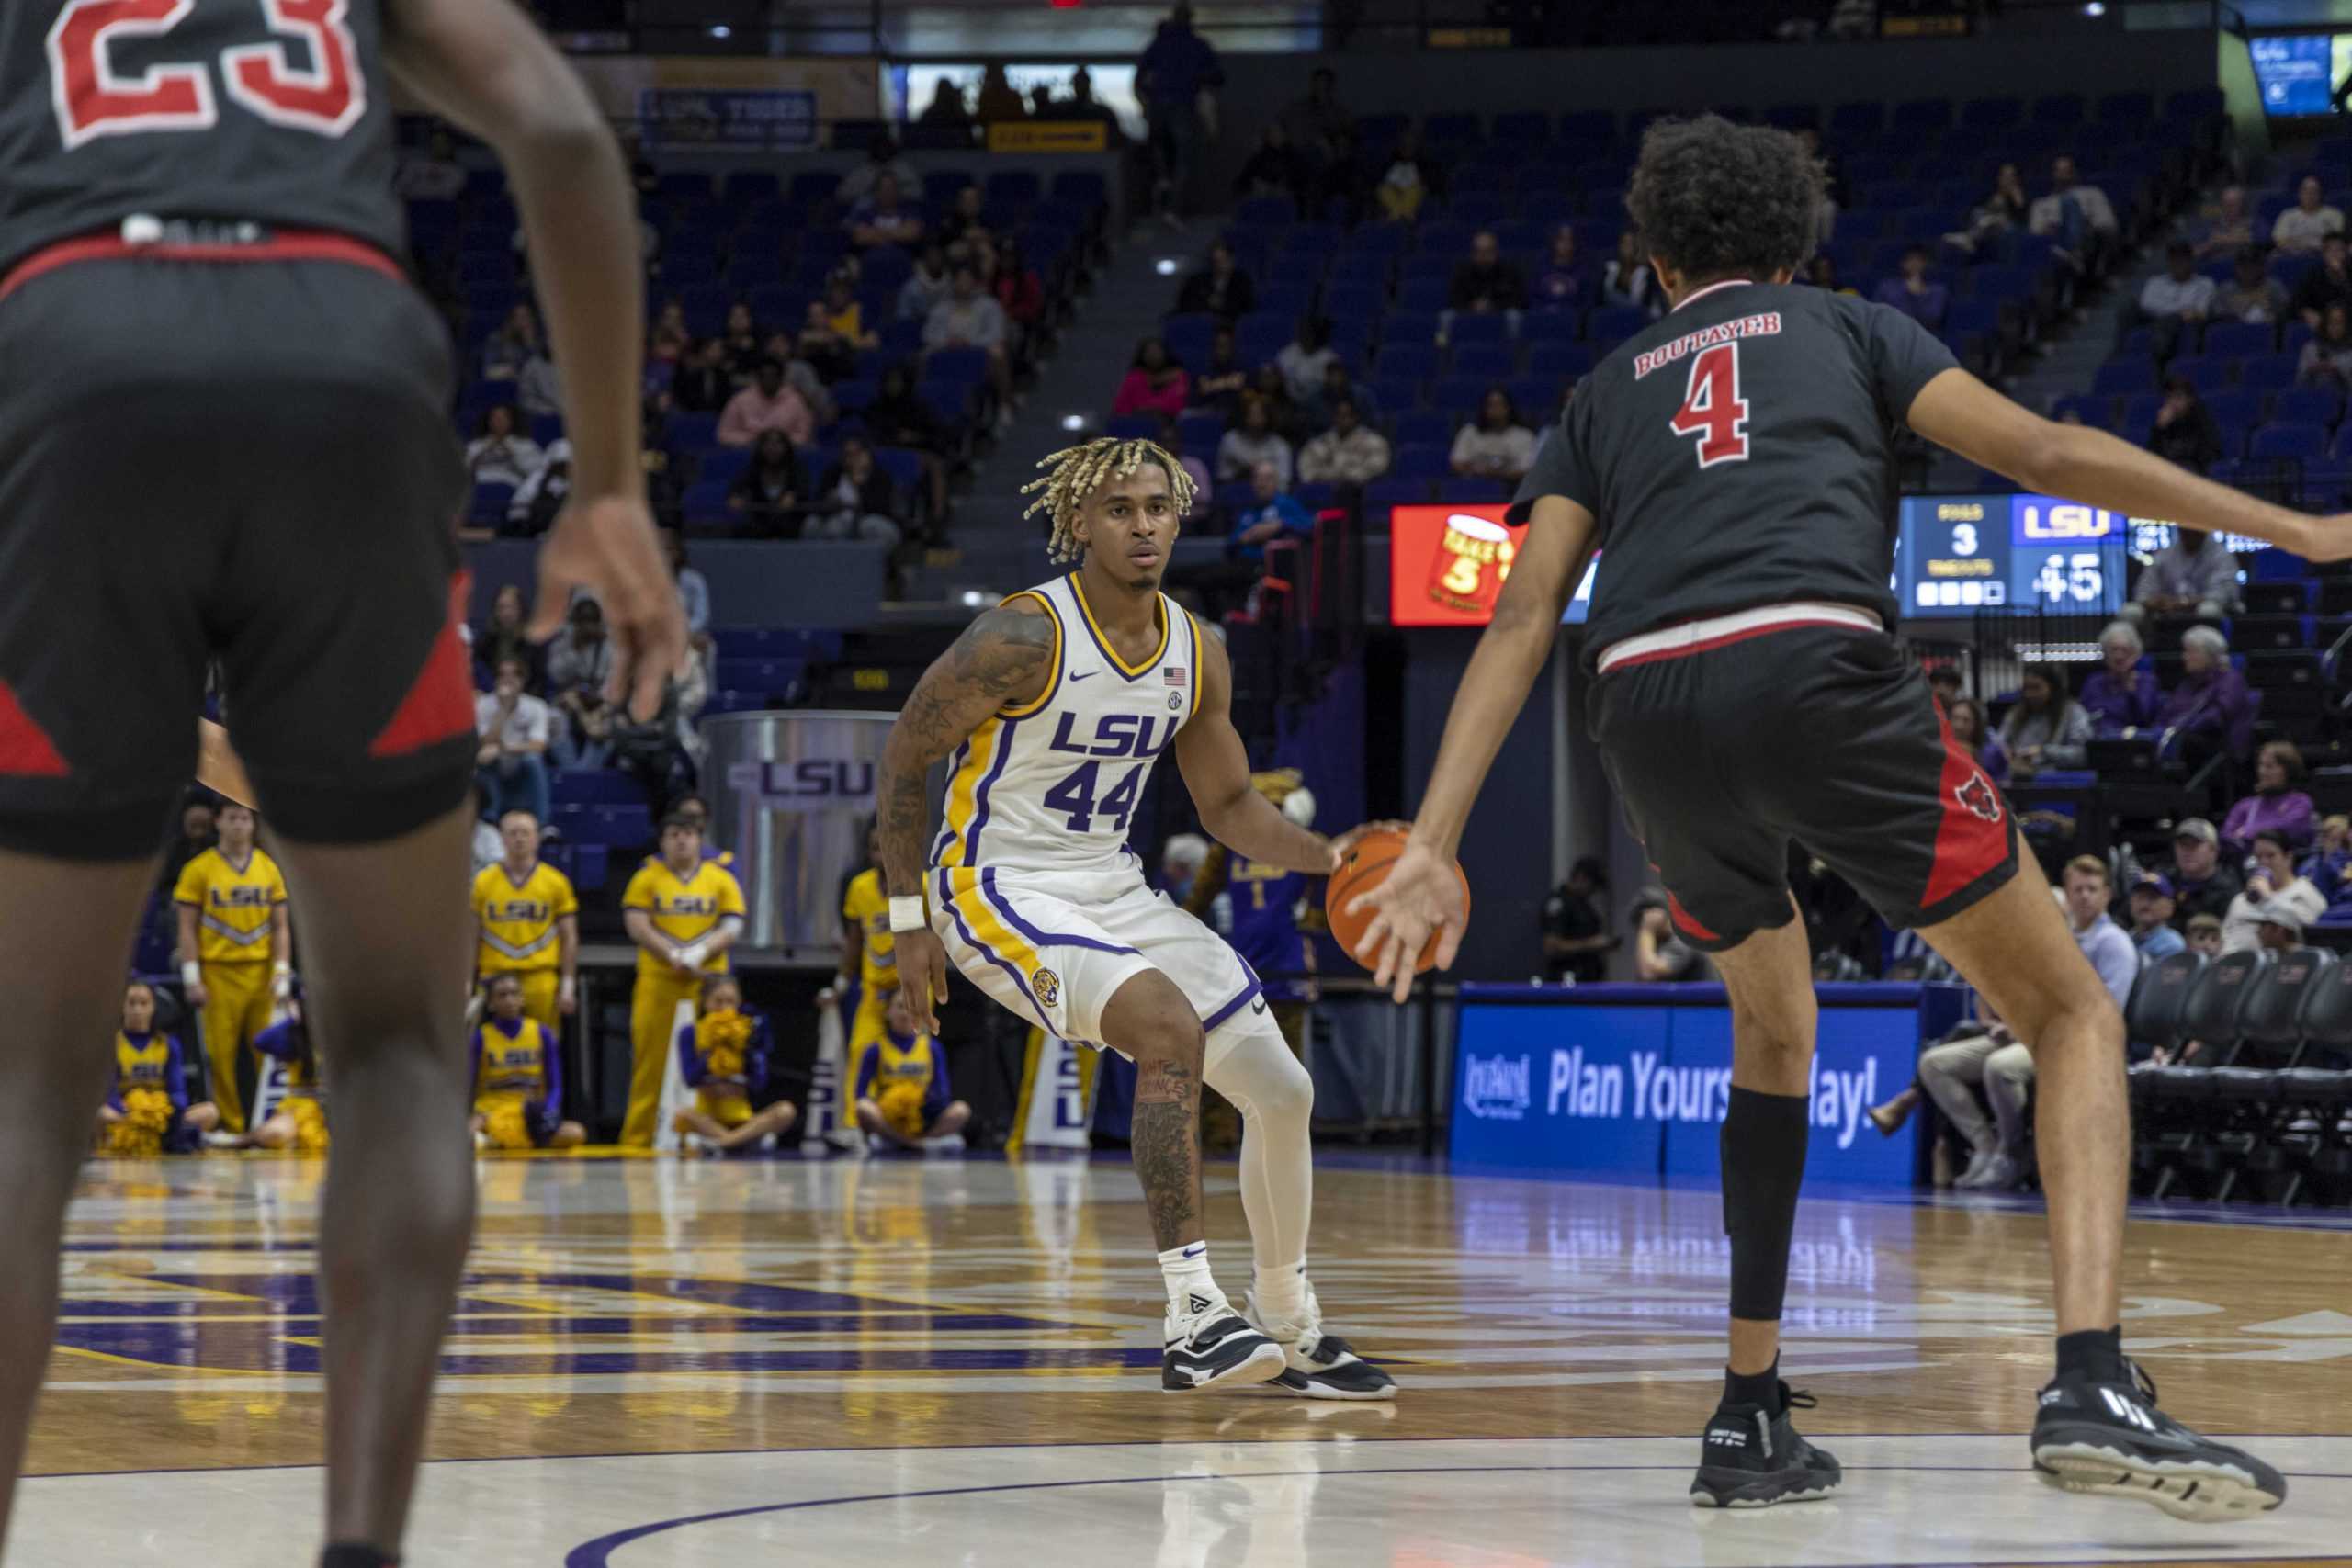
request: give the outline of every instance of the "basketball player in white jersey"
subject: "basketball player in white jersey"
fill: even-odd
[[[1158,588],[1193,488],[1178,463],[1152,443],[1102,438],[1047,457],[1042,488],[1057,558],[1078,558],[1078,569],[983,614],[921,680],[892,730],[881,761],[879,834],[902,986],[928,1029],[949,960],[995,1000],[1057,1036],[1128,1055],[1137,1065],[1132,1156],[1148,1203],[1168,1292],[1162,1386],[1170,1390],[1259,1383],[1307,1398],[1385,1399],[1395,1382],[1325,1331],[1304,1264],[1311,1206],[1310,1080],[1280,1035],[1249,965],[1208,928],[1145,885],[1137,858],[1125,848],[1130,819],[1156,759],[1171,748],[1204,828],[1239,855],[1313,875],[1337,863],[1335,842],[1291,822],[1253,787],[1246,750],[1230,719],[1231,669],[1223,647]],[[1236,1313],[1212,1278],[1204,1238],[1198,1125],[1203,1081],[1236,1104],[1245,1122],[1239,1172],[1256,1274],[1247,1314]],[[926,849],[928,768],[954,752],[942,830]]]

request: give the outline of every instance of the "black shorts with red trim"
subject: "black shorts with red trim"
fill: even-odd
[[[2018,869],[2013,827],[2000,793],[1953,740],[1924,677],[1891,637],[1877,630],[1801,625],[1758,631],[1616,666],[1600,677],[1591,725],[1615,792],[1670,897],[1669,913],[1681,937],[1694,948],[1719,952],[1792,919],[1786,848],[1792,840],[1854,886],[1896,929],[1932,924],[1958,914],[2003,886]]]
[[[219,662],[225,716],[272,829],[295,840],[358,844],[396,837],[460,806],[470,782],[474,740],[470,663],[459,634],[463,585],[455,532],[465,480],[447,414],[452,371],[447,328],[391,261],[368,247],[330,236],[292,236],[223,249],[129,250],[112,240],[82,241],[31,257],[0,288],[0,848],[55,858],[104,861],[151,855],[192,772],[209,665]]]

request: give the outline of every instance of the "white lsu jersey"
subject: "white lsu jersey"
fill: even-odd
[[[1005,600],[1030,598],[1043,606],[1054,630],[1054,666],[1046,690],[1033,702],[1001,710],[979,726],[952,758],[942,829],[930,858],[933,870],[998,868],[1005,872],[1102,872],[1115,868],[1149,772],[1193,712],[1200,674],[1200,630],[1190,614],[1160,593],[1158,651],[1134,666],[1121,660],[1095,623],[1077,571]]]

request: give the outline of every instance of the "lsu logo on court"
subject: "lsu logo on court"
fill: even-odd
[[[1962,807],[1986,822],[1996,823],[2002,819],[2003,809],[1998,793],[1981,772],[1973,772],[1964,783],[1955,788],[1955,796]]]
[[[1032,987],[1043,1006],[1051,1007],[1057,1005],[1059,992],[1059,980],[1057,975],[1049,968],[1042,966],[1035,970],[1031,977]]]
[[[1516,1121],[1523,1119],[1532,1102],[1530,1057],[1525,1055],[1482,1057],[1473,1054],[1464,1057],[1464,1108],[1472,1115],[1482,1119]]]

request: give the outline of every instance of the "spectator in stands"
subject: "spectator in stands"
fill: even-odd
[[[2030,222],[2031,204],[2026,193],[2018,164],[2005,162],[1998,168],[1992,191],[1971,210],[1968,228],[1964,232],[1947,235],[1945,240],[1973,254],[1996,244],[2009,230],[2025,226]]]
[[[681,534],[675,528],[663,528],[661,535],[664,557],[671,570],[691,639],[696,646],[707,646],[711,614],[711,597],[707,577],[692,565]]]
[[[1578,251],[1573,227],[1564,221],[1555,228],[1544,261],[1537,271],[1532,290],[1532,308],[1540,311],[1579,311],[1590,304],[1596,288],[1591,270]]]
[[[2186,950],[2186,941],[2173,924],[2177,906],[2171,882],[2160,873],[2144,874],[2134,886],[2128,902],[2132,926],[2130,933],[2144,965]]]
[[[1331,402],[1332,427],[1308,441],[1299,451],[1297,462],[1299,479],[1308,482],[1324,482],[1357,490],[1388,471],[1393,457],[1387,439],[1361,420],[1354,398],[1342,394]]]
[[[2103,271],[2107,252],[2120,232],[2116,215],[2105,193],[2098,187],[2078,183],[2075,159],[2063,153],[2052,160],[2051,194],[2033,201],[2028,217],[2030,232],[2053,238],[2063,255],[2081,273],[2094,276]]]
[[[1007,342],[1008,325],[1003,310],[995,299],[980,291],[977,274],[967,265],[954,271],[948,298],[934,306],[923,327],[923,343],[926,352],[950,348],[978,348],[987,354],[989,378],[1004,418],[1010,418],[1012,388]]]
[[[1005,314],[1024,340],[1035,332],[1045,319],[1046,297],[1042,275],[1026,264],[1017,240],[1009,236],[999,249],[998,267],[989,289]]]
[[[1929,277],[1931,257],[1927,245],[1914,244],[1903,254],[1899,276],[1883,280],[1872,295],[1874,300],[1907,314],[1931,333],[1939,332],[1949,305],[1949,291],[1946,286]]]
[[[1605,863],[1596,855],[1584,855],[1574,863],[1567,879],[1548,897],[1541,915],[1542,949],[1547,979],[1555,984],[1592,984],[1606,978],[1607,953],[1621,942],[1607,928],[1603,902],[1609,886]]]
[[[2193,817],[2178,822],[2174,830],[2172,863],[2164,872],[2175,890],[2177,907],[2176,919],[2187,924],[2199,915],[2210,915],[2218,921],[2242,889],[2243,881],[2237,871],[2222,860],[2218,832],[2208,819]]]
[[[904,535],[903,506],[889,473],[876,463],[870,445],[854,434],[842,440],[840,458],[825,471],[813,496],[809,536],[824,538],[858,538],[896,547]]]
[[[2193,382],[2178,375],[2166,379],[2165,399],[2157,412],[2148,443],[2152,452],[2194,472],[2204,473],[2222,454],[2222,444],[2218,425],[2197,391]]]
[[[916,392],[912,371],[904,365],[892,367],[882,375],[876,397],[867,407],[864,415],[868,433],[880,446],[915,450],[920,457],[929,501],[928,515],[935,531],[943,526],[949,514],[947,437],[934,411]]]
[[[2234,610],[2238,598],[2236,558],[2220,536],[2181,526],[2173,540],[2153,557],[2137,580],[2132,599],[2121,611],[2126,619],[2138,623],[2152,615],[2191,615],[2217,620]]]
[[[1376,423],[1380,417],[1379,402],[1369,387],[1354,382],[1345,360],[1335,357],[1325,367],[1321,386],[1302,410],[1309,425],[1317,432],[1329,429],[1333,422],[1333,411],[1340,399],[1353,401],[1359,421],[1366,424]]]
[[[973,122],[962,87],[943,75],[934,85],[932,99],[919,117],[919,123],[933,127],[969,129]]]
[[[2315,335],[2302,345],[2298,364],[2298,385],[2332,387],[2341,390],[2352,386],[2352,307],[2339,300],[2326,305]]]
[[[453,201],[464,192],[468,174],[458,160],[454,140],[447,130],[435,126],[423,152],[404,157],[399,162],[394,179],[395,193],[406,201]]]
[[[1274,428],[1271,407],[1264,397],[1253,391],[1244,396],[1240,424],[1227,430],[1220,443],[1216,462],[1216,478],[1222,482],[1250,478],[1261,461],[1272,464],[1282,487],[1289,486],[1294,468],[1293,446]]]
[[[668,370],[682,362],[692,350],[693,337],[686,322],[683,302],[673,298],[663,304],[648,338],[649,375],[657,367]]]
[[[854,275],[845,267],[835,270],[828,278],[822,307],[824,322],[831,331],[854,350],[870,350],[878,346],[878,335],[864,319],[862,305],[854,291]]]
[[[1825,254],[1817,254],[1806,264],[1802,276],[1802,281],[1826,293],[1838,294],[1859,299],[1859,290],[1844,284],[1840,276],[1834,258]]]
[[[1279,366],[1270,363],[1260,367],[1251,375],[1249,390],[1265,403],[1268,416],[1275,431],[1295,448],[1307,434],[1305,410],[1291,398],[1287,380]]]
[[[1351,225],[1371,216],[1371,175],[1358,156],[1359,142],[1352,126],[1334,136],[1329,155],[1318,167],[1310,186],[1310,207],[1317,215]]]
[[[2299,182],[2297,203],[2280,212],[2274,222],[2271,239],[2277,249],[2292,254],[2318,251],[2326,234],[2344,232],[2345,221],[2343,212],[2324,202],[2324,187],[2318,176],[2307,175]]]
[[[2347,870],[2352,870],[2352,817],[2334,813],[2321,820],[2311,853],[2299,866],[2299,871],[2329,894],[2331,907],[2342,901],[2349,890],[2345,886]]]
[[[937,227],[931,237],[950,246],[989,237],[989,231],[984,218],[985,197],[981,186],[968,183],[958,190],[949,211]]]
[[[1288,480],[1271,460],[1261,460],[1251,468],[1252,502],[1237,512],[1226,548],[1229,558],[1262,568],[1267,545],[1282,537],[1304,539],[1311,533],[1312,520],[1303,505],[1288,492]]]
[[[1193,406],[1216,410],[1229,424],[1238,417],[1240,402],[1249,386],[1250,369],[1238,359],[1235,335],[1230,326],[1220,326],[1214,336],[1208,365],[1191,379],[1190,396]]]
[[[1282,118],[1290,141],[1300,155],[1317,169],[1328,166],[1338,154],[1340,141],[1352,138],[1354,119],[1337,96],[1335,71],[1322,66],[1311,73],[1306,93],[1283,109]]]
[[[2149,278],[2140,293],[2137,308],[2142,317],[2151,323],[2154,352],[2158,360],[2167,360],[2181,349],[2185,335],[2193,346],[2196,333],[2211,312],[2216,289],[2212,280],[2198,273],[2191,246],[2177,240],[2166,248],[2166,273]]]
[[[1238,266],[1232,249],[1221,239],[1211,244],[1206,264],[1186,279],[1180,291],[1178,309],[1184,312],[1211,314],[1228,323],[1250,311],[1254,306],[1254,284],[1249,274]]]
[[[614,708],[611,726],[611,765],[635,779],[645,791],[658,818],[669,812],[674,803],[693,792],[704,743],[693,722],[709,699],[708,671],[703,658],[689,646],[664,686],[661,706],[651,722],[638,724],[624,706]]]
[[[1641,310],[1653,319],[1665,312],[1665,294],[1643,249],[1639,234],[1630,228],[1620,231],[1615,255],[1604,265],[1600,281],[1601,303],[1611,307]]]
[[[1502,313],[1506,318],[1510,334],[1516,336],[1521,314],[1528,306],[1527,288],[1518,267],[1503,258],[1494,231],[1481,229],[1473,237],[1470,255],[1454,268],[1449,290],[1449,309],[1441,314],[1437,341],[1446,343],[1453,318],[1462,313]]]
[[[1948,708],[1964,694],[1964,682],[1957,661],[1939,661],[1927,666],[1926,677],[1932,694]]]
[[[566,728],[552,739],[551,750],[559,768],[571,771],[600,768],[610,754],[610,715],[605,693],[613,672],[614,654],[599,603],[584,596],[571,605],[568,617],[568,631],[550,645],[547,662],[550,705],[567,719]]]
[[[2257,928],[2284,910],[2292,912],[2304,925],[2318,919],[2327,908],[2327,897],[2312,881],[2298,873],[2293,863],[2292,848],[2287,833],[2266,828],[2253,834],[2250,852],[2255,863],[2241,892],[2231,903],[2222,919],[2222,948],[2225,953],[2250,951],[2264,945]]]
[[[804,479],[797,454],[790,440],[780,430],[768,430],[759,436],[752,462],[740,473],[730,488],[728,502],[729,511],[744,519],[752,533],[768,536],[797,536]]]
[[[2093,733],[2090,716],[2070,695],[2063,670],[2045,664],[2028,667],[2022,677],[2018,700],[2005,717],[1999,731],[2002,746],[2010,761],[2013,778],[2023,783],[2041,770],[2081,767],[2086,744]]]
[[[2231,664],[2226,638],[2211,626],[2191,626],[2183,636],[2183,678],[2160,709],[2155,725],[2168,748],[2194,766],[2219,752],[2243,758],[2251,741],[2255,703],[2243,677]]]
[[[1999,737],[1989,732],[1984,706],[1972,697],[1961,696],[1948,699],[1945,704],[1946,716],[1954,741],[1973,759],[1996,785],[2007,784],[2009,773],[2008,758]]]
[[[1374,190],[1384,216],[1391,221],[1411,223],[1434,188],[1436,173],[1420,151],[1418,130],[1408,127],[1400,138]]]
[[[1111,412],[1118,418],[1141,413],[1158,413],[1172,417],[1186,407],[1190,387],[1186,371],[1168,355],[1163,340],[1148,336],[1139,343],[1129,369],[1116,392]]]
[[[1309,170],[1306,160],[1295,148],[1284,125],[1278,119],[1265,126],[1261,142],[1242,166],[1233,185],[1237,195],[1244,197],[1268,196],[1288,197],[1304,207]]]
[[[738,392],[723,409],[716,436],[721,446],[751,446],[765,430],[779,430],[797,446],[812,442],[817,425],[812,408],[797,389],[786,384],[784,361],[771,355],[760,362],[755,384]]]
[[[1974,1151],[1967,1170],[1954,1183],[1955,1188],[2007,1191],[2023,1179],[2028,1093],[2035,1076],[2032,1052],[1997,1021],[1989,1033],[1964,1038],[1924,1051],[1917,1061],[1919,1081]],[[2079,856],[2068,863],[2063,874],[2064,903],[2075,940],[2120,1009],[2139,972],[2140,956],[2132,942],[2106,914],[2111,890],[2107,866],[2096,857]],[[1980,1085],[1993,1111],[1990,1122],[1979,1108],[1974,1089]]]
[[[544,339],[535,310],[527,303],[518,303],[512,308],[506,319],[483,344],[481,371],[483,380],[518,380],[526,365],[535,356],[544,357]]]
[[[974,118],[983,125],[1025,119],[1028,115],[1027,107],[1017,89],[1012,85],[1001,62],[991,62],[985,66],[976,98]]]
[[[521,659],[526,673],[525,690],[533,692],[545,684],[545,658],[543,646],[530,638],[526,632],[527,606],[522,586],[510,582],[501,585],[493,596],[489,616],[474,638],[473,652],[477,664],[492,679],[499,663],[509,659]]]
[[[2273,740],[2258,749],[2256,763],[2256,793],[2238,801],[2228,813],[2222,827],[2222,847],[2230,854],[2248,853],[2256,835],[2267,831],[2280,834],[2289,847],[2299,852],[2312,840],[2316,826],[2316,810],[2312,797],[2301,788],[2309,774],[2301,751],[2291,742]]]
[[[1093,96],[1091,73],[1086,66],[1080,65],[1074,71],[1070,82],[1072,96],[1055,105],[1054,119],[1101,123],[1104,126],[1108,147],[1114,152],[1125,146],[1125,134],[1115,112]]]
[[[1179,465],[1192,480],[1193,488],[1191,509],[1179,521],[1182,525],[1191,527],[1208,522],[1214,511],[1214,481],[1207,467],[1201,459],[1184,451],[1181,426],[1174,417],[1162,417],[1157,442]]]
[[[2189,918],[2186,923],[2184,937],[2188,950],[2200,953],[2210,961],[2222,953],[2222,923],[2219,917],[2209,913],[2201,913]]]
[[[515,491],[509,504],[505,535],[533,536],[548,531],[568,501],[572,477],[573,448],[570,440],[559,437],[547,446],[544,464]]]
[[[904,203],[899,182],[895,175],[885,172],[877,177],[873,192],[852,207],[846,222],[852,243],[862,250],[891,245],[918,246],[925,236],[925,225],[919,210]]]
[[[1849,201],[1842,171],[1835,156],[1825,149],[1818,130],[1810,125],[1797,128],[1794,133],[1806,156],[1813,161],[1821,173],[1822,195],[1816,212],[1815,243],[1827,244],[1833,236],[1838,216]]]
[[[2144,649],[2139,631],[2128,621],[2119,620],[2103,628],[2099,639],[2101,664],[2086,681],[2078,699],[2100,738],[2116,738],[2144,728],[2153,722],[2163,701],[2153,671],[2138,667]]]
[[[1294,404],[1302,406],[1313,400],[1321,391],[1328,369],[1341,358],[1329,344],[1329,321],[1319,314],[1304,317],[1293,340],[1279,350],[1274,362],[1282,376],[1285,394]]]
[[[2222,255],[2235,254],[2257,243],[2243,186],[2233,184],[2222,188],[2215,203],[2186,228],[2185,238],[2193,244],[2195,258],[2200,262]]]
[[[551,813],[550,785],[546,759],[550,741],[551,717],[548,704],[525,691],[529,672],[526,660],[513,656],[499,661],[492,690],[476,696],[478,748],[476,782],[481,817],[494,823],[511,810],[526,810],[539,822],[547,821]]]
[[[847,210],[873,195],[885,176],[893,180],[901,191],[921,188],[921,174],[900,152],[898,142],[887,134],[876,137],[868,148],[868,160],[845,175],[835,190],[834,200],[839,207]],[[957,118],[964,118],[961,93],[943,78],[934,96],[932,108],[936,109],[944,99],[953,103]],[[923,118],[931,123],[931,114],[927,111]]]
[[[925,243],[910,276],[902,285],[897,301],[897,316],[901,321],[924,321],[933,306],[946,296],[951,281],[946,248],[934,239]]]
[[[726,364],[726,344],[716,336],[695,346],[677,369],[670,389],[676,408],[689,412],[716,413],[722,410],[737,389]]]
[[[1483,397],[1476,418],[1458,431],[1450,453],[1450,468],[1459,477],[1498,479],[1514,486],[1532,465],[1536,444],[1534,433],[1521,423],[1508,391],[1499,386],[1489,388]]]
[[[2329,307],[2352,305],[2352,269],[2347,269],[2346,236],[2338,231],[2324,236],[2319,245],[2320,264],[2305,271],[2289,299],[2290,309],[2315,332],[2322,328]]]
[[[1224,73],[1216,50],[1193,29],[1190,0],[1179,0],[1169,17],[1159,25],[1152,41],[1139,56],[1135,70],[1135,92],[1144,107],[1158,170],[1155,190],[1155,207],[1168,220],[1178,224],[1188,207],[1189,185],[1216,133],[1213,91],[1224,84]]]
[[[739,300],[729,306],[722,334],[727,367],[737,389],[751,385],[756,377],[759,362],[766,354],[761,332],[748,303]]]
[[[823,299],[808,301],[802,326],[790,349],[794,358],[809,367],[823,384],[831,385],[847,378],[855,368],[857,345],[838,331]]]
[[[1678,933],[1668,912],[1670,896],[1662,888],[1652,886],[1641,890],[1628,912],[1635,931],[1634,961],[1635,979],[1646,983],[1678,983],[1707,979],[1709,964],[1703,955],[1688,946]]]
[[[502,484],[518,488],[546,463],[545,452],[529,435],[518,430],[514,409],[504,404],[490,408],[483,416],[480,434],[467,447],[465,457],[468,472],[475,484]]]
[[[2237,254],[2232,280],[2217,292],[2213,309],[2214,320],[2256,324],[2268,324],[2281,320],[2290,310],[2290,298],[2284,287],[2268,274],[2263,254],[2251,247]]]

